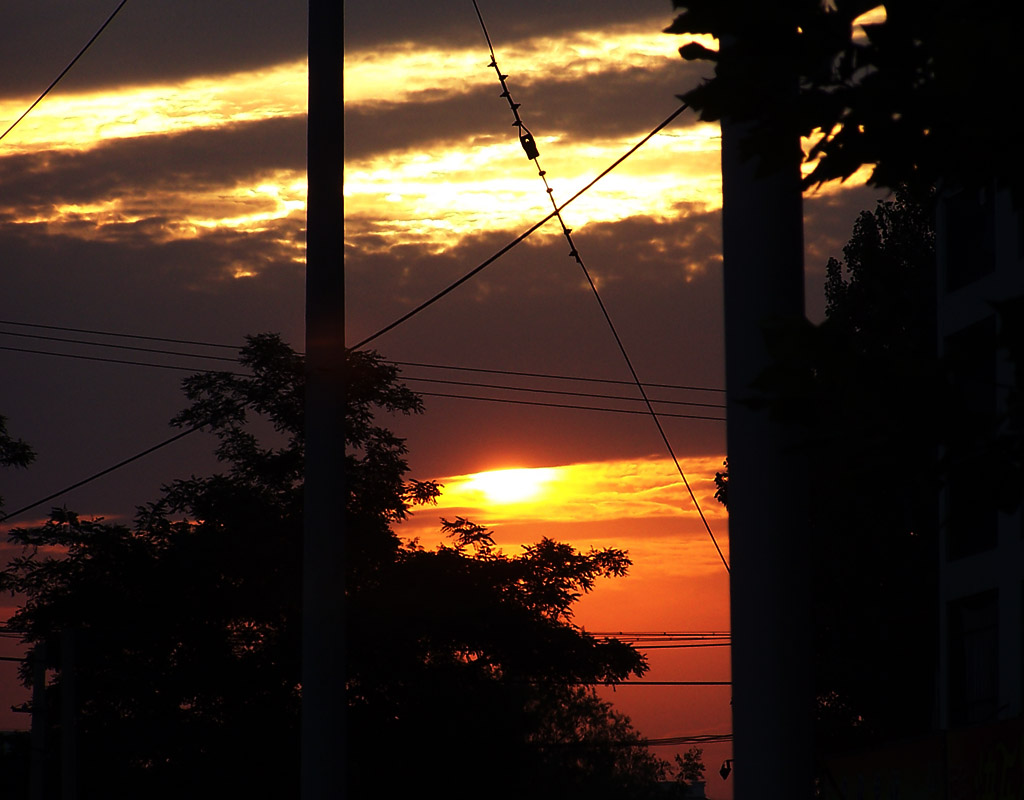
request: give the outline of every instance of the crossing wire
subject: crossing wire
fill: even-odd
[[[699,516],[727,572],[731,573],[730,567],[684,472],[658,416],[639,377],[587,267],[572,238],[572,229],[567,226],[561,214],[561,209],[555,201],[553,189],[547,181],[546,172],[540,165],[538,148],[533,135],[525,125],[519,113],[520,104],[513,100],[507,82],[508,75],[502,73],[497,63],[494,49],[477,1],[472,1],[487,43],[491,59],[488,65],[495,70],[502,89],[501,97],[505,98],[513,114],[514,120],[513,124],[519,132],[519,140],[528,159],[534,162],[554,210],[548,218],[557,218],[569,248],[569,256],[574,259],[581,269],[589,285],[628,369],[668,452]]]
[[[359,349],[400,325],[441,299],[493,263],[527,238],[556,216],[555,210],[543,218],[470,271],[437,293],[394,321],[353,345],[351,349]],[[560,212],[581,196],[633,154],[689,107],[685,102],[626,152],[566,201],[556,208]]]

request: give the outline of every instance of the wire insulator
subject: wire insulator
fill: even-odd
[[[519,137],[522,146],[529,160],[536,160],[539,156],[539,151],[533,136],[529,133],[524,133]]]

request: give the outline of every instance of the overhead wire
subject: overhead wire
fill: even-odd
[[[624,396],[531,387],[521,387],[446,379],[411,376],[402,376],[403,382],[421,383],[431,383],[489,389],[505,390],[599,399],[621,400],[627,402],[639,402],[640,398]],[[665,404],[705,408],[724,409],[724,404],[662,399],[654,399],[654,402]]]
[[[189,428],[159,443],[71,485],[49,495],[17,509],[0,517],[0,523],[5,522],[10,519],[93,481],[189,435],[201,429],[207,423],[203,423]]]
[[[664,737],[644,740],[647,746],[672,746],[688,744],[704,744],[733,741],[734,736],[730,733],[726,734],[702,734],[686,736],[670,737]]]
[[[0,345],[0,350],[100,362],[174,370],[192,373],[221,374],[225,373],[237,377],[247,377],[244,373],[195,367],[99,357],[81,354],[61,353]],[[540,406],[628,414],[645,414],[649,412],[636,410],[586,406],[570,404],[561,404],[493,397],[482,397],[451,393],[425,391],[419,390],[417,394],[427,397],[432,397]],[[570,393],[526,387],[505,387],[465,382],[461,384],[472,387],[555,394],[571,394],[582,397],[609,398],[635,402],[637,398],[616,397],[581,393]],[[714,421],[724,421],[724,417],[718,417],[696,414],[677,414],[663,411],[663,416]],[[682,401],[654,400],[659,403],[679,403]],[[436,382],[431,379],[421,379],[427,382]]]
[[[521,377],[626,386],[635,386],[634,382],[629,380],[540,372],[522,371],[448,364],[441,364],[387,359],[393,365],[433,370],[471,372],[516,377]],[[0,319],[0,325],[119,338],[231,350],[237,352],[240,346],[219,342],[174,338],[36,323]],[[650,382],[645,382],[643,386],[650,388],[725,394],[725,388],[717,387]],[[114,346],[104,343],[78,339],[67,339],[61,341],[100,346]],[[144,352],[162,353],[171,351],[133,347],[132,349]],[[213,356],[191,353],[179,353],[184,356],[196,356],[209,359]],[[0,335],[26,336],[22,334],[0,330]],[[237,357],[224,360],[237,361]],[[32,338],[48,338],[41,335]],[[297,350],[297,355],[305,355]]]
[[[223,343],[163,337],[139,334],[128,334],[124,333],[36,323],[0,319],[0,325],[5,325],[57,331],[81,333],[93,335],[132,339],[217,348],[229,349],[237,352],[238,346]]]
[[[181,371],[191,373],[226,374],[238,377],[249,377],[245,374],[228,370],[214,369],[109,358],[81,354],[61,353],[0,345],[0,350],[105,363],[109,363]],[[509,398],[483,397],[451,393],[418,390],[417,394],[426,397],[430,397],[544,407],[623,414],[646,415],[648,411],[544,402]],[[681,414],[663,411],[662,416],[677,418],[724,422],[725,418],[698,414]],[[511,387],[503,387],[512,391],[546,391]],[[635,398],[619,398],[623,400],[635,400]],[[673,402],[656,400],[655,402]],[[475,384],[467,383],[470,387]]]
[[[28,107],[0,136],[0,140],[4,139],[57,85],[98,38],[126,4],[128,0],[122,0],[119,4],[77,54],[37,98]]]
[[[426,391],[416,391],[418,395],[425,397],[432,397],[501,403],[515,405],[524,405],[553,408],[649,416],[649,411],[636,409],[618,409],[614,408],[554,403],[539,401],[531,401],[508,398],[497,398],[473,396],[448,393],[438,393]],[[725,418],[694,414],[683,414],[671,412],[664,412],[662,416],[681,419],[686,419],[725,422]]]
[[[703,648],[714,647],[731,647],[731,633],[706,632],[696,633],[686,633],[682,632],[670,633],[635,633],[613,632],[597,632],[587,631],[593,636],[606,639],[614,639],[627,644],[639,650]]]
[[[578,376],[560,375],[556,374],[494,369],[400,361],[391,361],[394,365],[444,370],[478,372],[482,373],[574,381],[600,383],[630,386],[635,385],[633,381]],[[645,386],[649,388],[661,388],[704,392],[725,393],[725,388],[645,382]]]
[[[532,134],[523,122],[519,110],[521,104],[514,102],[507,83],[508,75],[502,73],[497,63],[494,49],[477,1],[472,1],[492,58],[488,66],[495,70],[502,88],[500,96],[506,99],[514,117],[513,125],[519,130],[519,139],[528,159],[534,163],[543,182],[553,208],[552,216],[557,218],[569,248],[569,256],[574,259],[581,269],[589,285],[618,348],[657,428],[663,442],[676,466],[677,471],[706,530],[727,572],[731,574],[731,569],[675,453],[670,441],[651,402],[593,279],[572,238],[572,229],[567,226],[560,212],[565,205],[559,206],[539,160],[539,150]]]
[[[615,688],[630,686],[732,686],[732,681],[674,681],[626,680],[614,684]]]
[[[651,640],[706,639],[710,638],[719,639],[726,639],[732,636],[730,631],[643,631],[639,632],[633,631],[597,631],[587,630],[590,635],[617,638],[621,640]]]
[[[83,354],[59,353],[48,351],[0,345],[0,350],[38,355],[67,358],[97,362],[166,369],[194,373],[198,372],[207,373],[217,373],[224,372],[227,370],[216,370],[207,368],[147,362],[134,360],[109,358],[97,356],[91,356]],[[241,377],[243,373],[229,372],[233,375]]]
[[[238,359],[233,357],[210,355],[128,345],[87,341],[65,337],[59,337],[36,334],[11,332],[12,331],[0,331],[2,335],[24,338],[39,339],[39,340],[109,348],[114,349],[157,354],[190,357],[212,360],[224,361],[237,363]]]
[[[521,386],[410,375],[402,375],[402,381],[430,385],[456,386],[507,392],[516,392],[584,398],[594,400],[611,400],[629,403],[641,402],[640,398],[614,394],[608,394],[531,386]],[[10,336],[94,347],[103,347],[162,355],[208,359],[238,364],[238,358],[111,343],[27,333],[20,333],[0,330],[0,336]],[[0,350],[75,359],[194,372],[212,373],[223,372],[237,376],[243,375],[229,370],[112,358],[76,353],[63,353],[46,350],[0,345]],[[491,370],[413,364],[416,368],[459,369],[515,377],[523,376],[568,381],[580,381],[634,385],[627,381],[611,381],[538,373],[518,373],[509,371]],[[653,402],[666,405],[724,410],[724,404],[697,401],[656,398]],[[448,397],[459,399],[498,400],[503,398],[483,398],[440,392],[421,392],[427,396]],[[629,409],[610,409],[556,404],[556,407],[576,408],[586,410],[629,412]],[[669,384],[651,384],[665,389],[691,391],[694,387],[676,386]],[[720,420],[725,418],[700,415],[679,415],[683,417]],[[99,332],[87,331],[92,335]]]

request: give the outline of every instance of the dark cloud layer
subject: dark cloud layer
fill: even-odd
[[[491,0],[477,0],[492,39],[504,45],[539,35],[555,36],[577,30],[598,30],[614,25],[648,21],[653,30],[660,30],[672,23],[673,15],[670,0],[599,0],[587,2],[580,0],[564,0],[554,3],[543,0],[522,0],[516,3],[496,3]],[[451,0],[427,3],[411,3],[406,0],[351,0],[344,5],[346,47],[364,49],[396,42],[411,41],[454,47],[472,46],[480,43],[483,39],[478,19],[470,3]]]
[[[6,318],[57,325],[237,344],[246,333],[277,330],[302,348],[303,269],[290,260],[302,235],[301,219],[288,219],[263,232],[210,231],[187,241],[163,236],[179,209],[145,206],[146,193],[237,185],[273,169],[303,167],[304,121],[296,118],[116,142],[86,151],[0,158],[4,213],[0,220],[0,290]],[[561,238],[531,239],[450,296],[372,344],[391,359],[619,379],[630,377],[599,309]],[[723,379],[719,221],[717,215],[681,206],[670,221],[635,218],[580,227],[575,239],[642,379],[651,382],[721,387]],[[169,435],[166,421],[181,405],[177,373],[141,366],[107,365],[0,350],[1,408],[14,432],[36,445],[41,459],[32,472],[4,479],[10,508],[108,465]],[[426,416],[393,422],[409,439],[411,464],[420,478],[506,466],[665,454],[649,418],[428,397]],[[126,30],[169,14],[198,27],[193,45],[164,28],[165,44],[141,33],[128,50],[151,51],[151,63],[130,74],[185,74],[301,54],[301,37],[267,11],[252,3],[200,4],[163,2],[126,6]],[[682,63],[649,73],[611,72],[577,87],[554,76],[514,84],[528,121],[543,132],[574,137],[629,134],[658,121],[673,107],[688,67]],[[480,262],[519,231],[467,236],[452,250],[433,255],[413,245],[373,249],[354,236],[346,256],[349,340],[354,341],[385,325]],[[360,108],[349,115],[346,144],[349,157],[449,141],[471,130],[481,137],[508,134],[507,113],[492,88],[448,99]],[[349,46],[403,40],[479,43],[475,19],[463,4],[347,3]],[[663,14],[668,25],[670,5],[659,3],[531,4],[484,9],[493,32],[550,33]],[[66,500],[83,511],[121,510],[152,498],[161,481],[210,470],[209,443],[198,440]],[[112,197],[133,198],[143,219],[111,225],[99,239],[83,219],[62,232],[11,221],[16,214],[56,203],[91,203]],[[808,199],[808,251],[825,254],[842,244],[865,197],[853,192],[840,199]],[[718,453],[724,449],[724,425],[716,422],[666,419],[666,429],[680,453]],[[67,46],[102,3],[79,3],[49,32]],[[113,51],[83,71],[82,81],[120,80],[129,66],[128,54],[112,68]],[[18,39],[4,63],[26,59],[33,46]],[[231,279],[234,265],[258,266],[255,278]],[[0,70],[0,80],[21,87],[24,77]],[[237,44],[250,30],[263,49]],[[18,4],[9,19],[25,18],[28,6]]]
[[[555,76],[509,81],[515,100],[521,104],[521,116],[536,136],[559,135],[575,140],[646,133],[680,105],[676,96],[698,83],[701,69],[680,60],[678,64],[671,62],[656,70],[629,69],[609,71],[580,80],[566,80]],[[382,98],[379,102],[354,105],[346,111],[345,145],[347,158],[359,158],[392,150],[438,146],[463,139],[470,133],[500,140],[513,138],[510,113],[505,101],[499,97],[496,83],[459,94],[440,98],[428,91],[399,103]],[[697,117],[686,113],[675,121],[677,127],[695,124]]]
[[[369,345],[391,359],[627,380],[630,373],[577,264],[567,256],[564,240],[548,238],[522,245],[427,310]],[[717,214],[692,214],[671,224],[640,218],[583,227],[573,235],[639,375],[647,382],[722,386],[721,308]],[[428,397],[428,414],[421,420],[401,421],[401,428],[411,435],[413,464],[429,473],[477,470],[490,459],[537,465],[664,453],[652,422],[644,417],[480,403]],[[459,246],[437,257],[407,249],[400,255],[351,253],[347,259],[350,341],[369,334],[465,272],[511,238],[494,233],[484,237],[467,237]],[[720,452],[724,447],[724,425],[712,421],[669,419],[666,424],[686,452]],[[612,391],[630,396],[630,387],[620,387]],[[573,403],[573,399],[539,399]],[[706,395],[680,398],[706,400]]]
[[[196,191],[213,187],[233,186],[278,169],[305,170],[305,117],[290,117],[234,124],[217,128],[109,141],[84,151],[64,150],[12,155],[0,158],[1,213],[24,215],[39,207],[63,204],[85,204],[111,198],[147,194],[163,190]]]
[[[129,2],[61,84],[62,92],[156,82],[175,82],[199,75],[219,74],[304,58],[306,46],[306,3],[301,0],[157,0],[153,2]],[[36,95],[43,90],[82,48],[117,5],[116,0],[7,0],[3,6],[3,22],[0,34],[0,96]]]

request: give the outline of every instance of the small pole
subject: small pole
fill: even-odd
[[[62,631],[61,641],[61,800],[76,800],[78,796],[78,757],[77,724],[78,708],[77,675],[78,670],[77,631],[73,629]]]
[[[32,649],[30,655],[33,679],[32,688],[30,744],[31,748],[30,765],[30,797],[34,800],[45,800],[46,746],[46,642],[38,642]]]

